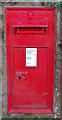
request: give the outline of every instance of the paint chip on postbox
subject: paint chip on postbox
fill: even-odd
[[[26,66],[37,66],[37,48],[26,48]]]

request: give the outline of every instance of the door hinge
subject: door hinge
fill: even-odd
[[[13,73],[14,75],[14,71],[13,69]]]

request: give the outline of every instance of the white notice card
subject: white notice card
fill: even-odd
[[[26,66],[37,66],[37,48],[26,48]]]

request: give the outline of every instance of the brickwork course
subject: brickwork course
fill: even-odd
[[[44,6],[44,2],[40,2],[37,0],[33,0],[30,2],[23,2],[19,0],[13,0],[15,1],[9,0],[4,0],[2,1],[0,0],[0,118],[51,118],[49,119],[54,118],[61,118],[62,114],[61,113],[62,110],[61,105],[61,101],[62,95],[61,97],[62,90],[61,86],[62,82],[61,79],[62,81],[62,33],[61,35],[62,31],[62,8],[58,7],[56,9],[56,14],[55,12],[56,16],[56,37],[55,41],[56,39],[55,46],[55,72],[54,87],[54,113],[52,114],[8,114],[7,111],[7,71],[6,56],[6,44],[5,29],[5,17],[4,19],[5,15],[4,10],[5,6],[42,6],[40,7]],[[56,1],[59,2],[61,1]]]

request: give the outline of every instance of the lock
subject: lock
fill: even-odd
[[[24,80],[25,78],[26,77],[22,74],[23,75],[19,75],[18,78],[20,80]]]
[[[16,72],[16,79],[19,80],[26,80],[27,78],[27,72]]]

